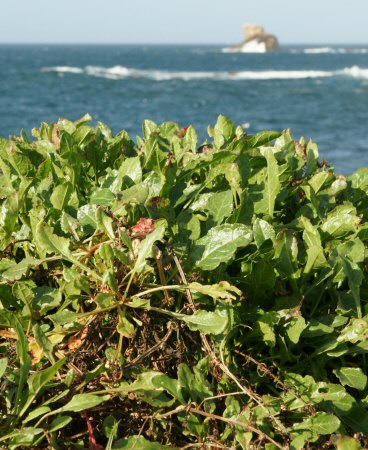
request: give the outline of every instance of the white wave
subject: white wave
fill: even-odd
[[[314,48],[307,48],[303,50],[303,53],[308,54],[350,54],[364,54],[368,53],[368,49],[366,48],[343,48],[323,47],[318,47]]]
[[[357,78],[368,79],[368,69],[366,68],[361,68],[358,66],[353,66],[349,68],[345,68],[342,70],[337,72],[341,75],[353,77],[353,78]]]
[[[323,71],[319,71],[307,70],[305,71],[261,71],[257,72],[253,71],[249,71],[237,72],[233,77],[240,80],[242,79],[255,80],[274,80],[298,79],[319,78],[329,77],[333,76],[333,72]]]
[[[52,67],[47,67],[42,69],[43,72],[50,72],[65,73],[69,73],[80,74],[84,72],[84,70],[78,67],[64,66],[56,66]]]
[[[304,53],[309,54],[315,54],[332,53],[336,53],[336,49],[334,49],[330,47],[320,47],[318,48],[310,48],[304,49]]]
[[[153,70],[145,70],[132,68],[128,68],[123,66],[115,66],[108,68],[97,66],[87,66],[84,71],[88,75],[110,79],[141,78],[151,79],[157,81],[181,80],[186,81],[197,79],[201,79],[216,78],[221,72],[199,72],[175,71]]]
[[[252,39],[252,40],[238,46],[228,47],[222,49],[223,54],[224,53],[265,53],[267,52],[266,45],[265,43],[260,41],[257,39]]]
[[[164,81],[179,80],[183,81],[200,80],[287,80],[310,79],[317,79],[338,76],[344,76],[356,78],[368,78],[368,69],[356,66],[350,67],[335,71],[301,70],[277,70],[255,71],[182,71],[156,70],[129,68],[123,66],[117,65],[112,67],[92,66],[87,66],[83,68],[64,66],[46,67],[41,70],[45,72],[49,72],[79,74],[83,74],[90,76],[114,80],[118,80],[130,78],[143,79],[150,79],[156,81]]]

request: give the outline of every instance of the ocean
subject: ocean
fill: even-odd
[[[282,52],[275,54],[254,54],[224,53],[221,46],[185,45],[0,45],[0,136],[7,137],[24,129],[29,133],[43,121],[56,121],[60,116],[76,120],[88,112],[93,116],[95,123],[99,121],[106,123],[116,132],[125,129],[134,137],[142,134],[142,121],[147,118],[159,123],[167,120],[178,122],[182,127],[194,124],[202,140],[206,139],[207,126],[215,123],[219,113],[228,116],[237,124],[243,124],[249,134],[264,130],[280,130],[291,128],[295,140],[305,135],[319,144],[321,158],[326,159],[340,172],[348,175],[360,167],[368,165],[368,46],[285,46]]]

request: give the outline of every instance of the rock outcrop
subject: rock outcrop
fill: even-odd
[[[244,24],[243,27],[245,38],[243,42],[239,44],[223,49],[223,51],[228,52],[260,53],[280,51],[280,46],[278,40],[274,35],[266,33],[263,27],[259,25],[249,24]]]

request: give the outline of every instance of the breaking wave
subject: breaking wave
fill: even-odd
[[[84,70],[83,69],[78,67],[64,66],[57,66],[53,67],[47,67],[42,69],[43,72],[56,72],[61,74],[64,73],[69,73],[80,74],[84,72]]]
[[[368,49],[366,48],[344,48],[322,47],[315,47],[313,48],[307,48],[303,50],[303,53],[308,54],[364,54],[368,53]]]
[[[83,74],[89,76],[104,78],[114,80],[118,80],[130,78],[141,79],[150,79],[156,81],[165,81],[176,80],[187,81],[204,79],[202,80],[290,80],[320,78],[339,76],[368,79],[368,69],[355,66],[335,71],[295,70],[238,71],[183,71],[153,70],[130,68],[118,65],[113,67],[91,66],[87,66],[84,68],[68,66],[62,66],[46,67],[41,70],[44,72],[54,72],[61,75],[69,73],[72,74]]]

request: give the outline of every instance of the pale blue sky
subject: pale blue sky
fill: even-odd
[[[52,0],[2,0],[0,8],[1,23],[0,30],[0,43],[197,43],[234,43],[242,40],[242,22],[262,23],[268,31],[277,35],[282,43],[368,43],[368,0],[184,0],[103,0],[62,0],[57,2]]]

